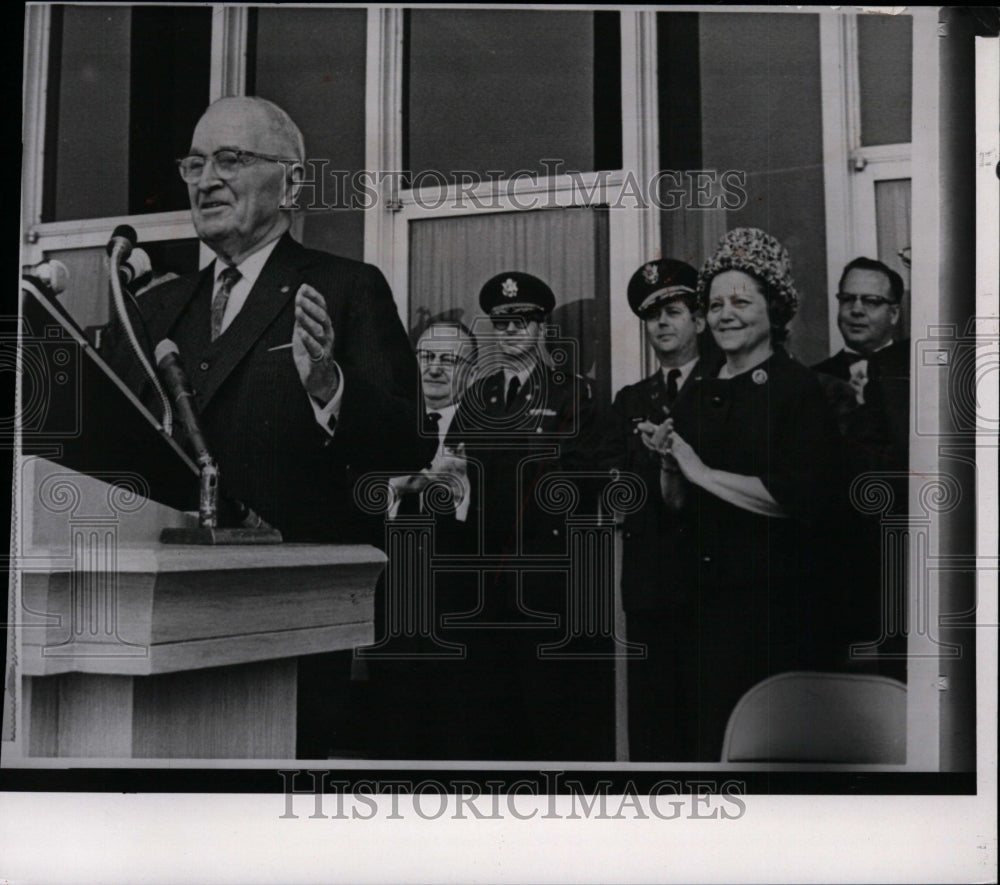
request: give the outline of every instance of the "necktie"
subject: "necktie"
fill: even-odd
[[[229,297],[234,285],[241,279],[242,275],[236,267],[228,266],[219,275],[219,286],[213,297],[211,308],[211,340],[215,341],[222,332],[222,323]]]
[[[681,370],[677,368],[673,368],[667,373],[666,394],[667,405],[672,406],[677,397],[679,389],[679,381],[681,374]]]
[[[439,412],[427,412],[425,416],[425,430],[428,435],[432,433],[437,433],[441,416]]]
[[[520,389],[521,383],[517,375],[511,377],[507,389],[505,403],[505,409],[509,411]]]

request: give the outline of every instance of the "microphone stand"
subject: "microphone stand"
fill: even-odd
[[[188,440],[195,453],[199,471],[199,524],[197,528],[181,527],[168,527],[161,531],[160,539],[162,543],[207,545],[240,544],[277,544],[283,541],[282,535],[242,502],[222,498],[223,517],[220,521],[220,469],[208,448],[192,398],[191,390],[173,342],[165,338],[156,349],[157,364],[174,399],[178,414],[187,431]],[[234,526],[220,527],[219,521],[238,523]]]
[[[151,382],[159,398],[163,410],[162,426],[163,432],[168,436],[172,436],[173,413],[169,399],[164,391],[156,374],[139,343],[126,310],[120,271],[121,261],[130,245],[120,237],[114,237],[110,251],[110,283],[114,307],[136,359]]]

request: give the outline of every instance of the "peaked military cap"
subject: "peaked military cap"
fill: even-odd
[[[491,314],[499,313],[520,314],[538,312],[547,315],[554,309],[556,301],[554,294],[547,284],[533,275],[515,271],[509,271],[498,274],[487,281],[480,291],[479,300],[480,306],[484,313]]]
[[[685,295],[689,296],[692,303],[697,289],[698,273],[695,268],[679,260],[666,258],[656,260],[643,264],[632,276],[627,287],[627,295],[630,307],[634,313],[640,316],[649,309],[657,305]]]

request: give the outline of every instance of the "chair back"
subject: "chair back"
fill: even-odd
[[[876,675],[809,672],[789,672],[769,677],[751,688],[739,701],[730,716],[724,740],[722,762],[769,761],[845,763],[904,763],[906,754],[906,685],[896,680]]]

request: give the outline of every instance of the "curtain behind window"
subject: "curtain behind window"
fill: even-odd
[[[549,349],[559,348],[559,338],[575,343],[577,372],[593,380],[598,402],[607,403],[610,398],[608,211],[602,208],[569,208],[479,215],[417,221],[410,223],[410,282],[409,315],[410,332],[414,341],[431,321],[458,320],[478,333],[488,334],[478,303],[479,290],[490,277],[504,271],[523,271],[541,278],[553,289],[557,305],[550,322],[559,330]]]

